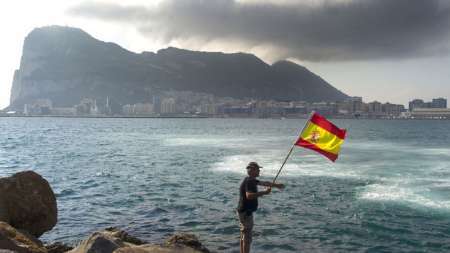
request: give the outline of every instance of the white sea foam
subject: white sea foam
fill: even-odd
[[[382,142],[378,141],[362,142],[349,142],[345,143],[344,148],[353,149],[364,150],[368,150],[372,151],[377,150],[387,151],[391,150],[394,152],[398,152],[398,151],[416,154],[434,156],[434,155],[445,156],[450,156],[450,148],[425,148],[418,146],[407,145],[384,141]]]
[[[449,156],[450,158],[450,148],[425,148],[427,149],[423,149],[415,150],[418,152],[427,155],[432,155]]]
[[[386,201],[400,203],[405,203],[414,206],[421,206],[427,208],[441,209],[450,210],[450,201],[446,200],[436,199],[424,195],[430,191],[428,188],[418,188],[410,187],[406,185],[394,185],[376,184],[365,186],[363,191],[359,194],[358,198],[363,200],[378,201]]]
[[[247,141],[242,138],[221,138],[213,137],[215,138],[209,137],[194,137],[184,137],[165,139],[163,142],[164,145],[171,146],[193,146],[216,147],[244,147],[248,146]]]
[[[255,136],[251,138],[243,137],[231,137],[211,135],[204,136],[192,135],[188,135],[184,136],[177,136],[173,138],[161,138],[163,145],[168,146],[184,146],[207,147],[220,147],[237,149],[242,150],[254,150],[263,147],[266,149],[270,149],[281,144],[286,143],[290,144],[290,140],[286,139],[281,139],[278,137],[261,137]]]
[[[325,177],[348,178],[359,178],[362,176],[356,171],[346,169],[340,165],[331,163],[321,156],[313,154],[301,155],[301,160],[291,158],[283,168],[282,175],[290,177],[301,176]],[[214,171],[227,172],[245,174],[245,166],[251,161],[256,161],[264,167],[262,171],[262,176],[274,176],[278,171],[281,166],[286,154],[281,153],[277,150],[270,151],[265,150],[254,154],[227,156],[223,160],[212,165],[211,169]]]
[[[322,156],[317,154],[312,151],[303,149],[295,149],[283,170],[280,177],[326,177],[362,180],[369,180],[377,183],[360,188],[361,192],[357,195],[358,199],[369,201],[391,202],[400,203],[413,207],[450,210],[450,200],[437,191],[446,187],[450,184],[450,160],[443,158],[450,155],[450,148],[425,148],[389,142],[374,141],[372,142],[348,142],[343,148],[343,152],[349,152],[354,151],[351,156],[347,154],[349,159],[332,163]],[[186,145],[223,146],[245,151],[237,155],[224,156],[219,162],[212,164],[210,169],[215,172],[245,174],[244,169],[248,162],[256,161],[264,167],[261,174],[262,178],[272,178],[278,171],[288,151],[289,145],[284,151],[282,141],[274,139],[268,140],[261,138],[249,143],[247,138],[187,138],[171,139],[167,143],[171,145]]]

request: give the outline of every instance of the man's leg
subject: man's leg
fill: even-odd
[[[240,240],[239,238],[240,246],[240,253],[244,253],[244,247],[243,238],[242,240],[243,236],[242,232],[240,232]]]
[[[245,213],[239,213],[240,229],[240,249],[241,253],[250,253],[250,248],[252,240],[253,219],[253,215],[248,215]]]

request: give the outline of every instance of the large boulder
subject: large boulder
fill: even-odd
[[[64,253],[73,249],[73,247],[69,245],[59,242],[55,242],[50,244],[45,245],[45,249],[46,248],[48,253]]]
[[[112,236],[113,237],[117,238],[126,243],[132,244],[135,245],[141,245],[146,243],[146,242],[140,239],[129,234],[125,231],[118,229],[120,228],[113,227],[109,227],[111,228],[106,228],[104,232],[102,233],[106,233]]]
[[[167,239],[163,245],[145,244],[139,246],[135,246],[118,248],[114,253],[211,253],[206,247],[205,248],[195,235],[184,233],[174,235]]]
[[[93,233],[93,234],[83,241],[74,249],[67,253],[204,253],[209,252],[205,247],[204,248],[195,236],[185,234],[172,237],[163,245],[146,244],[141,240],[131,236],[125,232],[115,228],[110,228],[103,231]]]
[[[77,247],[70,251],[70,253],[111,253],[119,248],[135,246],[144,242],[142,241],[127,234],[127,233],[116,228],[109,228],[100,232],[96,232],[91,235],[85,240],[80,243]]]
[[[0,249],[9,250],[14,252],[23,253],[47,253],[46,249],[41,242],[32,236],[24,232],[17,230],[8,224],[4,222],[0,222]]]
[[[165,243],[168,246],[174,247],[181,246],[186,246],[190,248],[194,249],[199,252],[206,253],[210,253],[210,251],[204,246],[202,244],[196,236],[192,234],[184,233],[179,233],[181,234],[176,234],[167,239]]]
[[[42,177],[34,171],[26,171],[17,173],[10,177],[4,178],[0,178],[0,221],[4,221],[17,229],[22,229],[37,237],[41,236],[45,232],[50,230],[57,224],[57,205],[55,196],[48,182]]]
[[[201,251],[196,250],[192,248],[185,246],[163,246],[150,244],[146,244],[144,245],[132,247],[125,247],[117,249],[114,253],[201,253]]]

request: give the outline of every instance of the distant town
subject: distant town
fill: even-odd
[[[34,100],[30,103],[24,105],[22,111],[0,111],[0,116],[39,116],[72,117],[200,117],[223,118],[303,118],[307,117],[311,111],[315,111],[325,116],[339,118],[384,119],[450,119],[450,111],[447,107],[447,98],[435,98],[428,102],[421,99],[414,99],[409,102],[408,108],[401,104],[381,103],[376,101],[365,103],[362,97],[352,97],[346,101],[326,102],[284,101],[227,98],[216,97],[210,94],[190,92],[168,92],[164,95],[154,96],[146,102],[120,105],[107,96],[103,99],[84,98],[76,105],[69,107],[59,107],[54,105],[50,99],[43,98]]]

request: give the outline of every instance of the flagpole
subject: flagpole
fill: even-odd
[[[276,180],[281,172],[282,169],[286,163],[293,150],[295,146],[295,144],[298,139],[297,139],[292,146],[283,162],[275,177],[272,182],[272,187],[275,184]],[[300,132],[300,136],[306,127],[312,116],[315,112],[316,111],[311,111],[311,112],[304,126]]]

